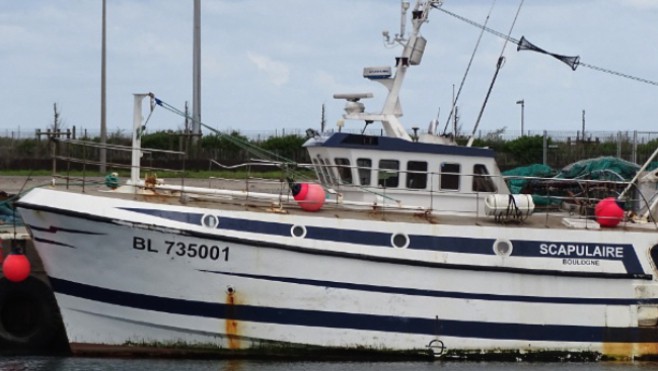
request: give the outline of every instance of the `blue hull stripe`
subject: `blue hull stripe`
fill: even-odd
[[[285,277],[281,277],[217,271],[200,270],[204,272],[255,279],[305,285],[372,292],[401,295],[472,300],[500,301],[507,302],[559,304],[604,305],[619,305],[658,304],[658,298],[643,299],[629,298],[608,298],[552,297],[472,293],[400,287],[383,286],[343,282]]]
[[[318,256],[331,256],[362,260],[373,262],[393,264],[397,266],[410,266],[459,270],[465,270],[485,272],[499,272],[519,274],[559,276],[585,278],[620,279],[635,279],[652,280],[653,275],[631,275],[622,273],[590,272],[544,270],[540,269],[471,265],[456,264],[385,257],[371,256],[338,251],[322,250],[311,250],[287,245],[275,244],[262,240],[246,240],[220,235],[188,231],[180,231],[187,235],[214,241],[221,241],[245,244],[258,248],[262,247],[280,249]],[[34,241],[52,245],[59,245],[74,248],[73,246],[56,241],[48,240],[33,236]],[[95,221],[106,223],[114,223],[110,220],[96,217]],[[62,214],[80,217],[76,214],[63,212],[58,210]]]
[[[495,255],[493,248],[495,240],[486,238],[444,237],[421,235],[409,235],[409,249],[487,255]],[[609,256],[587,256],[541,255],[540,250],[540,243],[549,244],[550,240],[544,242],[538,241],[512,240],[513,250],[512,256],[529,257],[535,257],[549,259],[562,259],[566,258],[622,261],[628,275],[645,274],[632,244],[614,244],[622,249],[623,257]],[[391,233],[375,232],[347,229],[307,226],[307,239],[392,248],[391,241]],[[289,237],[291,233],[292,224],[259,221],[226,217],[220,217],[217,228],[221,229]],[[201,225],[203,214],[140,208],[120,208],[126,210],[195,225]],[[559,242],[563,245],[591,245],[592,250],[595,245],[591,243],[575,242]]]
[[[104,235],[104,233],[100,233],[80,230],[63,228],[54,226],[49,226],[49,228],[43,228],[34,226],[30,226],[31,229],[37,230],[41,232],[48,233],[52,233],[63,232],[75,234],[96,235]]]
[[[60,242],[47,239],[45,239],[37,237],[33,237],[34,241],[41,243],[54,245],[66,247],[70,248],[74,248],[76,247],[65,243]]]
[[[100,302],[134,308],[176,314],[201,317],[286,325],[293,325],[313,327],[415,334],[431,336],[450,336],[466,338],[474,338],[537,341],[582,342],[617,342],[621,343],[638,342],[658,342],[658,330],[643,328],[607,328],[603,327],[537,324],[495,323],[473,321],[440,320],[440,308],[436,308],[439,319],[336,312],[313,310],[278,308],[193,301],[153,296],[126,292],[97,287],[50,277],[54,290],[58,293]]]

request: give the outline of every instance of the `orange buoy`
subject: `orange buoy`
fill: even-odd
[[[308,211],[317,211],[323,206],[326,196],[324,189],[321,185],[313,183],[295,183],[291,188],[293,197],[302,209]]]
[[[600,226],[605,227],[614,227],[618,225],[622,220],[624,215],[624,211],[622,207],[618,204],[616,198],[612,197],[609,197],[599,201],[595,207],[595,214],[596,220]]]
[[[24,254],[9,254],[5,259],[2,265],[3,269],[3,273],[5,277],[9,280],[13,282],[20,282],[25,280],[30,274],[30,268],[31,270],[30,262]]]

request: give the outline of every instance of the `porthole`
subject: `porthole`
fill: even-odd
[[[219,223],[219,219],[217,216],[210,214],[204,214],[201,219],[201,225],[202,225],[207,228],[213,229],[217,228],[217,227]]]
[[[295,225],[291,227],[291,235],[296,238],[304,238],[306,235],[307,231],[305,227],[301,225]]]
[[[513,250],[513,247],[512,242],[506,239],[499,239],[494,242],[493,247],[495,254],[502,257],[506,257],[511,255]]]
[[[409,238],[406,234],[400,233],[396,233],[391,236],[391,243],[393,247],[398,248],[407,248],[409,244]]]

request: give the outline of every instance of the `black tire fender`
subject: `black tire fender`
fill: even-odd
[[[4,278],[0,279],[0,337],[6,344],[32,348],[41,348],[50,344],[61,329],[61,322],[59,312],[52,290],[42,281],[30,275],[26,280],[16,283]]]

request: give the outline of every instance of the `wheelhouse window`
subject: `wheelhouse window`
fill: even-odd
[[[475,164],[473,168],[473,172],[472,189],[475,192],[496,192],[497,188],[493,180],[489,175],[489,173],[485,165],[481,164]]]
[[[341,181],[346,184],[352,184],[353,180],[352,179],[352,170],[350,166],[350,161],[346,158],[335,158],[334,161],[336,165],[337,171]]]
[[[319,160],[322,166],[322,170],[323,170],[328,183],[333,185],[337,184],[337,182],[331,165],[331,161],[327,158],[328,159],[319,158]]]
[[[440,171],[440,190],[459,190],[460,172],[461,164],[451,163],[442,163]]]
[[[319,156],[318,155],[318,159],[313,159],[313,163],[316,165],[317,171],[320,175],[320,179],[323,184],[325,184],[329,185],[333,184],[333,177],[329,174],[330,169],[326,166],[325,161]]]
[[[410,189],[425,189],[427,186],[427,174],[428,166],[427,162],[421,161],[409,161],[407,164],[407,170],[406,187]]]
[[[369,186],[371,185],[372,159],[360,158],[357,160],[357,164],[359,180],[359,185]]]
[[[317,159],[313,158],[315,159],[312,159],[312,163],[314,164],[314,168],[317,175],[321,183],[326,184],[328,184],[324,171],[323,172],[322,167]]]
[[[399,183],[399,160],[380,160],[379,162],[378,181],[378,185],[382,186],[386,188],[393,188],[398,187]]]

